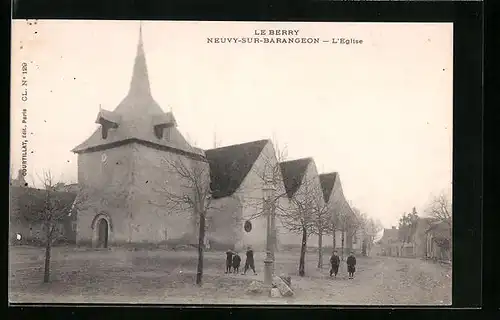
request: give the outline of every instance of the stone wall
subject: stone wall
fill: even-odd
[[[127,224],[130,213],[129,201],[129,192],[132,181],[133,163],[133,150],[131,144],[101,151],[78,154],[78,181],[83,191],[78,197],[84,197],[83,203],[77,213],[77,244],[90,244],[95,240],[94,225],[96,216],[108,218],[110,226],[109,239],[108,243],[130,241],[130,231]]]
[[[226,197],[224,198],[216,199],[212,201],[210,210],[207,214],[207,239],[210,244],[210,248],[214,250],[221,250],[234,249],[239,246],[241,247],[242,233],[240,229],[242,212],[242,206],[240,200],[236,197]]]
[[[175,205],[176,196],[187,192],[182,186],[186,184],[170,165],[176,161],[181,161],[185,167],[191,170],[195,164],[205,170],[208,178],[208,164],[179,155],[134,143],[103,151],[80,154],[78,158],[79,176],[79,181],[84,187],[84,193],[87,198],[84,210],[78,211],[77,242],[81,244],[95,242],[97,236],[94,228],[96,224],[96,217],[107,219],[110,226],[108,243],[112,245],[129,244],[153,244],[173,242],[180,242],[188,244],[197,243],[195,235],[196,224],[193,218],[193,210],[185,204]]]

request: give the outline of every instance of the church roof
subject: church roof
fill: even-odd
[[[240,186],[256,161],[269,140],[260,140],[241,144],[206,150],[205,155],[209,163],[211,179],[211,187],[213,191],[213,198],[220,198],[232,195]]]
[[[331,194],[338,175],[336,172],[331,173],[319,174],[319,178],[321,186],[323,192],[324,200],[327,203],[329,200]]]
[[[140,31],[139,40],[128,93],[113,111],[101,109],[99,110],[96,122],[102,124],[86,141],[71,150],[76,153],[106,149],[121,144],[132,142],[137,142],[164,149],[176,149],[184,152],[204,156],[202,151],[189,145],[177,128],[175,118],[171,112],[165,113],[152,96],[142,37],[142,31]],[[160,126],[168,132],[160,138],[155,135],[155,126]],[[105,124],[109,127],[107,136],[103,138],[102,131]]]
[[[296,193],[302,182],[303,178],[308,166],[314,159],[310,158],[306,158],[282,162],[280,164],[281,171],[286,191],[289,198],[290,198]]]

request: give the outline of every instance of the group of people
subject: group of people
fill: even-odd
[[[240,268],[241,258],[237,252],[230,249],[226,253],[226,269],[225,273],[238,273]],[[254,272],[255,276],[257,274],[255,270],[254,255],[253,250],[248,246],[246,253],[246,259],[243,272],[243,276],[250,269]],[[340,258],[335,250],[332,255],[330,259],[331,268],[330,271],[330,277],[334,276],[335,277],[337,276],[340,264]],[[356,259],[353,252],[351,252],[346,261],[348,274],[349,279],[353,279],[356,268]]]
[[[330,271],[330,277],[334,276],[335,277],[337,276],[340,263],[340,258],[338,255],[336,249],[330,259],[331,268]],[[356,270],[355,268],[356,266],[356,259],[353,252],[351,252],[346,261],[349,280],[354,278],[354,274]]]
[[[240,268],[241,258],[236,251],[228,250],[226,253],[226,269],[225,273],[238,273]],[[254,256],[253,251],[249,246],[246,252],[246,259],[242,275],[247,273],[248,269],[252,269],[255,275],[257,274],[255,270]]]

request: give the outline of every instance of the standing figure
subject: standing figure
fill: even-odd
[[[330,276],[331,278],[333,274],[336,278],[337,275],[340,263],[340,259],[338,255],[336,249],[333,253],[333,254],[330,259],[331,267],[330,272]]]
[[[238,273],[239,271],[239,267],[241,262],[241,258],[238,254],[237,252],[234,252],[232,263],[233,271],[234,273]]]
[[[232,250],[229,249],[226,253],[226,269],[225,273],[231,273],[232,264],[233,258],[233,254]]]
[[[353,252],[352,251],[347,259],[347,265],[349,277],[349,279],[353,279],[355,271],[356,261],[356,259]]]
[[[249,267],[250,268],[253,270],[255,276],[257,274],[255,270],[254,261],[253,251],[250,246],[247,248],[246,255],[246,260],[243,274],[247,274],[246,273]]]

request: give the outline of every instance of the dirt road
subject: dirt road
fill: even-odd
[[[43,271],[43,251],[37,248],[13,248],[10,254],[10,278],[9,297],[11,302],[71,303],[94,302],[117,303],[158,303],[177,304],[181,303],[263,304],[317,304],[340,305],[445,305],[451,304],[451,269],[434,263],[413,259],[382,257],[358,258],[356,278],[349,281],[345,264],[341,266],[337,280],[328,277],[328,265],[321,270],[316,268],[317,256],[313,253],[307,254],[306,277],[297,276],[298,257],[293,253],[280,253],[276,255],[276,274],[286,273],[292,276],[292,285],[296,296],[288,299],[271,299],[265,296],[254,296],[246,293],[246,289],[253,280],[263,280],[263,254],[256,254],[258,275],[224,274],[225,254],[207,251],[204,261],[204,282],[202,288],[195,286],[196,252],[114,250],[110,251],[90,251],[60,248],[55,248],[52,263],[51,283],[42,285]]]

